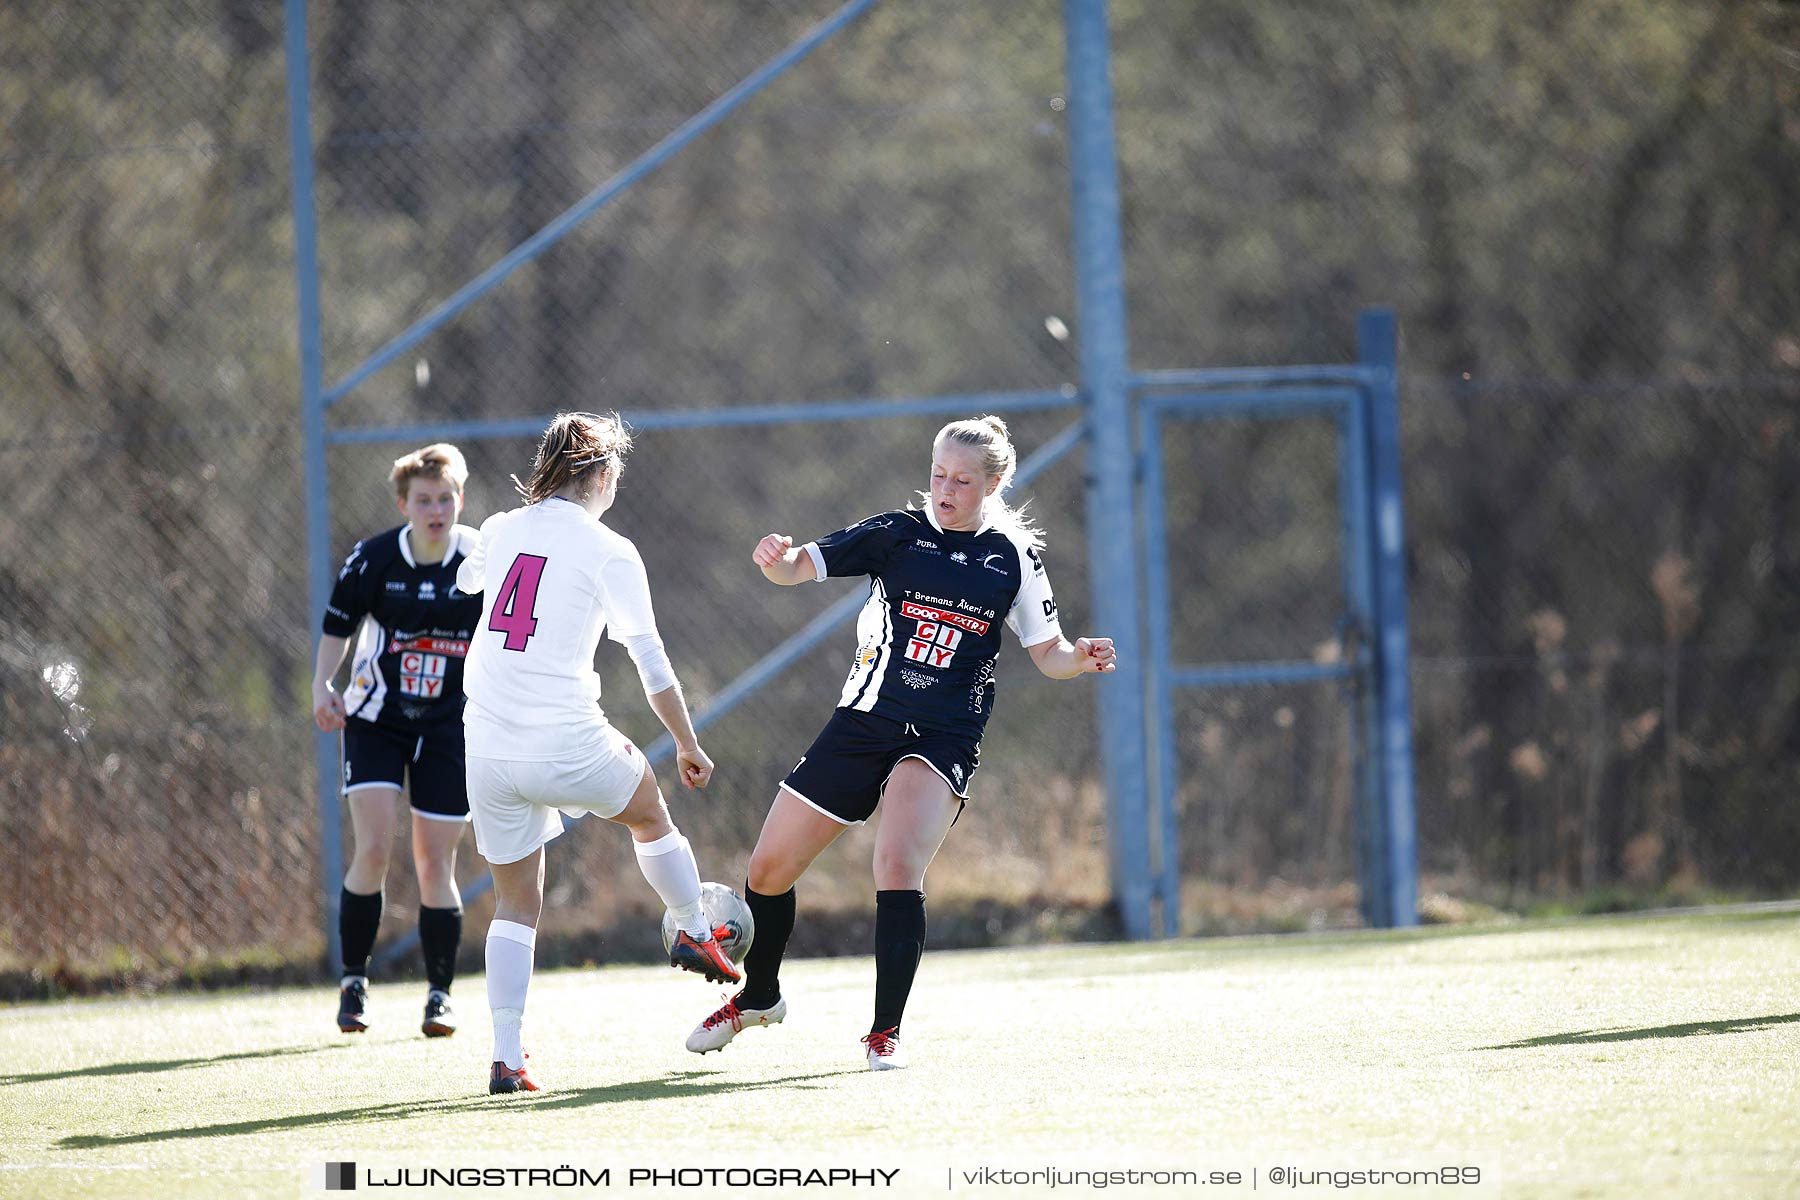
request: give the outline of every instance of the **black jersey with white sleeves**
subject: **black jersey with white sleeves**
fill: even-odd
[[[871,712],[926,729],[954,731],[979,737],[993,709],[995,663],[1000,649],[1002,624],[1012,628],[1022,645],[1031,646],[1061,635],[1055,604],[1041,556],[1022,535],[989,525],[975,531],[943,530],[927,511],[897,510],[875,515],[802,547],[812,560],[817,578],[868,575],[871,591],[858,620],[858,647],[838,707]]]
[[[440,562],[418,562],[413,555],[408,525],[360,541],[343,563],[322,622],[323,634],[339,637],[357,636],[349,683],[344,694],[346,714],[410,736],[454,731],[460,739],[463,707],[463,663],[481,614],[481,598],[461,592],[456,585],[456,571],[479,537],[473,527],[455,525],[446,555]]]

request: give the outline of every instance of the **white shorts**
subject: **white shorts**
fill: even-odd
[[[648,767],[645,757],[623,735],[608,725],[599,748],[574,758],[543,761],[519,761],[466,755],[468,797],[478,851],[491,863],[503,865],[523,859],[564,831],[561,814],[579,817],[592,812],[609,819],[625,809]]]

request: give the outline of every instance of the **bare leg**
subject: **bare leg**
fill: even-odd
[[[961,803],[941,777],[919,759],[905,759],[894,770],[883,796],[873,858],[875,884],[878,890],[906,889],[922,891],[925,875],[960,810]]]
[[[437,908],[461,908],[461,898],[455,882],[455,863],[460,842],[467,827],[467,822],[436,820],[413,813],[411,835],[413,859],[418,879],[421,905]]]
[[[824,815],[784,789],[779,789],[750,858],[748,882],[751,889],[764,895],[776,895],[790,890],[820,853],[845,831],[847,826]]]
[[[344,880],[344,888],[356,894],[373,894],[382,890],[391,857],[394,837],[398,826],[398,812],[401,795],[399,788],[369,787],[350,792],[346,798],[351,817],[353,844],[353,855]]]

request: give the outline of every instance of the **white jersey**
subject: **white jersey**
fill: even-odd
[[[462,563],[456,581],[462,590],[483,595],[482,611],[464,669],[466,753],[473,756],[521,761],[544,761],[577,755],[600,742],[608,725],[598,704],[602,687],[593,660],[603,630],[615,641],[655,634],[655,622],[645,569],[634,544],[570,501],[554,498],[492,516],[482,525],[479,549]]]

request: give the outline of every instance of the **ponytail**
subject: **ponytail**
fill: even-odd
[[[529,504],[540,503],[590,475],[597,481],[609,471],[622,472],[624,457],[631,447],[632,439],[618,413],[601,415],[575,412],[558,414],[543,433],[528,480],[522,482],[515,473],[511,478],[520,496]]]

